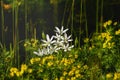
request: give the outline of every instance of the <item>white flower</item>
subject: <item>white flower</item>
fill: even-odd
[[[53,40],[53,36],[50,38],[48,34],[46,36],[46,40],[42,40],[42,42],[45,42],[41,45],[46,46],[51,46],[51,44],[52,44],[56,41]]]
[[[56,33],[55,37],[54,35],[53,37],[58,41],[59,41],[63,39],[63,36],[60,35]]]
[[[38,49],[38,52],[34,51],[33,53],[39,56],[43,56],[44,52],[42,50]]]
[[[63,49],[66,53],[66,51],[70,51],[74,46],[73,45],[71,46],[70,47],[68,43],[67,45],[65,45],[64,44]]]
[[[55,29],[55,32],[61,35],[65,33],[67,33],[65,32],[69,30],[67,29],[63,30],[63,25],[60,30],[58,27],[55,27],[56,31]]]
[[[68,36],[67,35],[65,32],[64,37],[65,38],[62,38],[65,43],[71,42],[72,41],[71,36],[72,35]]]

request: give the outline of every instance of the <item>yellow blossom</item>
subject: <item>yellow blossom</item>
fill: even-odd
[[[12,73],[11,71],[10,76],[13,77],[14,75],[13,71]]]
[[[119,30],[115,32],[115,35],[119,35],[120,33],[120,28]]]
[[[108,20],[107,24],[110,25],[112,24],[112,20]]]
[[[88,66],[86,65],[83,66],[84,69],[88,69]]]
[[[67,74],[67,72],[65,70],[63,73],[63,76],[66,76]]]
[[[75,73],[75,74],[79,74],[80,70],[76,70]]]
[[[21,71],[26,71],[27,69],[27,65],[26,64],[22,64],[21,67]]]
[[[111,72],[110,74],[109,72],[107,75],[106,73],[106,78],[111,78],[112,76]]]
[[[20,72],[16,72],[16,76],[18,77],[22,76],[20,74]]]
[[[78,78],[82,77],[82,75],[80,74],[76,74],[75,77]]]
[[[14,67],[10,69],[10,73],[11,72],[15,73],[18,72],[18,69]]]
[[[71,77],[71,80],[76,80],[76,77]]]
[[[56,76],[55,80],[59,80]]]
[[[48,67],[51,67],[53,64],[53,62],[49,62],[47,63]]]
[[[85,43],[89,42],[89,38],[85,38],[84,41]]]
[[[77,68],[81,68],[80,63],[79,65],[78,63]]]
[[[68,75],[71,76],[75,75],[74,74],[74,71],[69,71]]]
[[[61,76],[60,79],[61,80],[65,80],[65,77]]]
[[[78,58],[78,56],[79,55],[75,54],[75,58]]]
[[[113,25],[116,26],[117,24],[117,22],[114,22]]]
[[[116,73],[118,72],[114,73],[114,77],[113,80],[119,80],[120,78],[120,73]]]
[[[31,58],[30,61],[31,64],[35,63],[34,62],[34,58]]]
[[[32,69],[28,69],[28,73],[32,73],[33,70]]]

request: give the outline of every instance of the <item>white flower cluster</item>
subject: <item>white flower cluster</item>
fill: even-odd
[[[72,41],[71,36],[72,35],[68,36],[66,32],[69,30],[67,29],[64,30],[63,25],[60,30],[58,27],[55,27],[55,32],[57,33],[50,38],[48,34],[46,36],[46,40],[42,40],[43,44],[42,42],[42,46],[45,48],[41,49],[38,49],[37,53],[35,50],[33,53],[39,56],[41,56],[51,54],[54,52],[59,52],[57,51],[62,50],[66,52],[66,51],[70,51],[72,47],[73,49],[74,45],[71,45],[70,47],[70,42]]]

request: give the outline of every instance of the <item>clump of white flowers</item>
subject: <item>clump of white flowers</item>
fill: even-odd
[[[55,35],[54,35],[51,37],[49,37],[48,33],[46,36],[46,40],[42,40],[43,43],[42,44],[43,49],[38,49],[37,53],[35,50],[33,53],[39,56],[41,56],[51,54],[54,52],[59,52],[57,51],[62,50],[66,52],[66,51],[70,51],[74,46],[75,45],[70,45],[71,40],[72,42],[71,35],[68,36],[66,32],[69,30],[67,29],[64,30],[63,25],[60,30],[58,27],[55,27],[55,33],[56,31]]]

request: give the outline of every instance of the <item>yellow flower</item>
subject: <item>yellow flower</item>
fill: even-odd
[[[75,58],[78,58],[78,56],[79,55],[75,54]]]
[[[19,77],[21,76],[19,72],[16,72],[16,76]]]
[[[107,75],[106,73],[106,78],[111,78],[112,76],[111,72],[110,74],[109,72]]]
[[[112,24],[112,20],[108,20],[107,24],[110,25]]]
[[[11,72],[15,73],[18,72],[18,69],[14,67],[10,69],[10,73]]]
[[[21,71],[26,71],[27,69],[27,65],[26,64],[22,64],[21,67]]]
[[[28,46],[27,45],[27,43],[24,43],[24,47]]]
[[[59,80],[56,76],[55,80]]]
[[[75,74],[79,74],[80,70],[76,70],[75,73]]]
[[[47,63],[48,67],[51,67],[53,64],[53,62],[49,62]]]
[[[40,61],[40,58],[35,58],[35,62],[36,62]]]
[[[115,32],[115,35],[119,35],[120,33],[120,28],[119,30]]]
[[[89,38],[85,38],[84,41],[86,43],[90,42],[89,41]]]
[[[67,72],[65,70],[63,73],[63,76],[66,76],[67,74]]]
[[[86,65],[83,66],[84,69],[88,69],[88,66]]]
[[[75,77],[78,78],[82,77],[82,75],[80,74],[76,74]]]
[[[70,71],[68,74],[69,76],[73,76],[74,75],[74,71]]]
[[[113,25],[116,26],[117,24],[117,22],[114,22]]]
[[[107,44],[105,43],[103,43],[103,48],[106,48],[107,46]]]
[[[81,68],[80,63],[79,65],[78,63],[77,68]]]
[[[33,70],[32,69],[28,69],[28,73],[32,73]]]
[[[14,75],[13,71],[12,73],[11,71],[10,76],[13,77]]]
[[[60,79],[61,80],[65,80],[65,77],[61,76]]]
[[[71,80],[76,80],[76,77],[71,77]]]
[[[35,63],[34,62],[34,58],[31,58],[30,61],[31,64]]]

